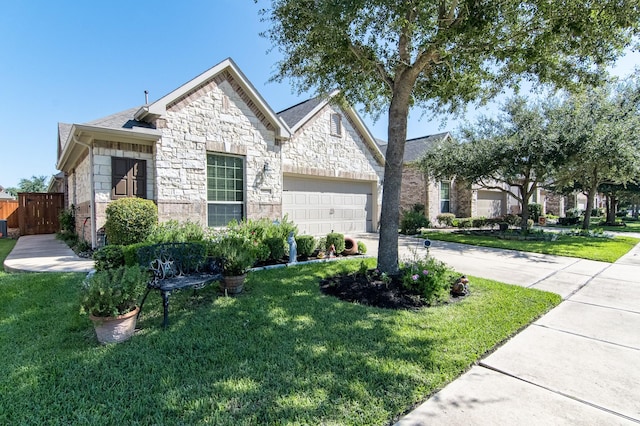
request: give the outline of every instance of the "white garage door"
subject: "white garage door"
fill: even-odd
[[[504,209],[504,196],[502,192],[490,191],[478,191],[477,200],[477,215],[489,218],[497,217],[505,214]]]
[[[346,234],[372,231],[372,183],[363,182],[332,180],[320,180],[285,176],[282,206],[284,214],[298,226],[299,232],[314,235],[325,235],[332,231]]]

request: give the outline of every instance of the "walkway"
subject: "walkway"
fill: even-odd
[[[613,264],[569,258],[508,251],[434,241],[429,253],[463,273],[560,293],[565,300],[557,307],[525,329],[399,421],[396,426],[433,425],[628,425],[640,423],[640,278],[640,245]],[[400,237],[400,255],[411,255],[416,252],[415,239]],[[374,252],[378,242],[360,236]],[[418,246],[417,252],[423,254],[425,249]]]
[[[80,258],[63,242],[57,239],[55,234],[24,236],[19,238],[16,244],[11,252],[4,261],[4,268],[6,272],[88,272],[93,269],[94,264],[93,260]]]

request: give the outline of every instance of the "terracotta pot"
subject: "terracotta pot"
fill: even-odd
[[[229,294],[237,294],[242,292],[244,283],[247,274],[245,274],[238,276],[224,276],[220,282],[220,286],[221,290],[225,291]]]
[[[133,335],[136,325],[137,315],[139,311],[139,307],[136,307],[136,309],[128,313],[115,317],[97,317],[90,314],[90,319],[92,320],[98,341],[103,344],[112,343],[118,343],[127,340]]]

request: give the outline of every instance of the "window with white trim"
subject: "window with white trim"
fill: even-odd
[[[338,137],[342,136],[342,117],[341,115],[336,113],[332,113],[330,116],[330,132],[332,136],[338,136]]]
[[[450,213],[450,183],[440,181],[440,213]]]
[[[242,157],[216,154],[207,154],[207,180],[208,226],[213,227],[225,226],[233,219],[240,221],[244,218],[244,195],[245,191],[244,186],[244,161]]]

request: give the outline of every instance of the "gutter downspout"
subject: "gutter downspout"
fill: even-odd
[[[95,183],[94,168],[93,145],[82,142],[76,138],[75,134],[73,134],[72,137],[73,142],[88,148],[89,152],[90,166],[90,214],[91,220],[90,224],[91,234],[91,245],[94,250],[97,246],[96,235],[96,228],[95,205]]]

